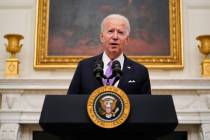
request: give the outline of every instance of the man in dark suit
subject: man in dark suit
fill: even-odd
[[[127,18],[121,15],[113,14],[108,16],[102,21],[101,26],[101,30],[100,39],[103,45],[104,52],[100,55],[83,60],[79,63],[70,85],[68,92],[68,94],[90,94],[96,89],[104,85],[96,80],[95,76],[93,72],[97,61],[102,60],[104,64],[104,74],[108,66],[109,62],[111,62],[115,60],[119,61],[122,67],[122,76],[119,81],[114,84],[123,90],[128,94],[151,94],[151,91],[149,75],[147,68],[142,65],[135,62],[126,57],[123,53],[124,49],[128,43],[130,30],[130,24]]]

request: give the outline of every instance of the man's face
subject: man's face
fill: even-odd
[[[128,36],[126,22],[124,20],[120,19],[117,19],[111,18],[107,20],[106,20],[104,24],[104,29],[102,33],[100,35],[101,42],[103,43],[104,50],[106,53],[110,58],[110,59],[114,59],[118,57],[123,51],[128,42]]]

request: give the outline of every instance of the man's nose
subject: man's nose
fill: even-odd
[[[112,38],[115,40],[119,39],[118,38],[118,33],[115,31],[113,34]]]

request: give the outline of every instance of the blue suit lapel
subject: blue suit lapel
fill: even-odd
[[[125,56],[125,58],[122,72],[122,76],[118,85],[119,88],[125,88],[126,87],[128,83],[127,84],[128,80],[127,82],[128,76],[132,74],[132,64],[131,64],[129,59]]]

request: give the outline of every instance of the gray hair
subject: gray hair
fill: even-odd
[[[107,20],[112,18],[116,19],[120,19],[125,21],[127,28],[127,35],[131,34],[130,33],[130,27],[131,29],[129,21],[125,16],[118,14],[112,14],[110,15],[109,15],[102,20],[101,25],[101,32],[105,31],[104,30],[104,24]]]

